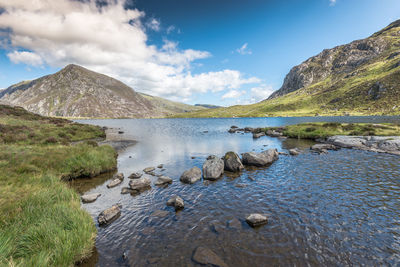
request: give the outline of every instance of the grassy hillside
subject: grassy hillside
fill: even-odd
[[[160,97],[152,96],[146,94],[140,93],[139,92],[140,95],[149,101],[156,108],[158,113],[163,114],[166,116],[173,114],[189,112],[205,110],[206,109],[205,107],[188,105],[183,103],[171,101]]]
[[[400,21],[397,21],[379,32],[366,39],[355,41],[350,44],[323,51],[322,53],[309,59],[292,70],[285,79],[284,85],[275,96],[277,97],[251,105],[238,106],[200,111],[187,114],[178,114],[173,117],[253,117],[276,116],[304,116],[327,115],[400,115]]]
[[[105,171],[113,170],[116,166],[116,155],[114,150],[108,146],[97,147],[94,142],[88,141],[74,145],[70,142],[104,137],[104,132],[99,127],[74,123],[66,120],[42,117],[28,112],[20,108],[16,108],[0,105],[0,164],[1,168],[0,183],[0,266],[71,266],[76,261],[90,254],[96,233],[96,228],[90,215],[81,209],[78,194],[61,179],[70,179],[86,176],[94,176]]]

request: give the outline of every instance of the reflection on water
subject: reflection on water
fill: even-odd
[[[174,183],[166,188],[155,187],[135,197],[120,194],[121,188],[128,185],[129,179],[125,179],[122,185],[111,189],[105,188],[110,175],[86,181],[77,181],[75,185],[83,192],[103,194],[96,202],[82,205],[96,219],[100,212],[115,203],[122,203],[122,216],[106,228],[98,228],[96,261],[87,265],[110,266],[122,265],[131,266],[197,266],[190,258],[198,245],[209,247],[230,266],[303,265],[400,265],[400,204],[399,195],[400,177],[399,156],[344,149],[323,155],[311,154],[308,149],[313,142],[293,139],[282,139],[265,137],[253,140],[250,134],[230,134],[226,131],[231,125],[256,127],[263,126],[278,126],[306,121],[384,122],[400,120],[395,117],[373,118],[357,118],[353,117],[325,118],[310,118],[174,119],[146,120],[100,120],[83,122],[124,129],[126,136],[138,140],[137,144],[120,153],[118,160],[118,171],[128,175],[149,166],[164,164],[165,172],[157,168],[156,173],[162,173],[173,178]],[[183,171],[194,166],[201,167],[208,154],[222,156],[230,149],[239,153],[275,148],[281,151],[295,147],[300,147],[304,152],[297,157],[283,156],[268,168],[248,168],[239,175],[227,174],[218,181],[207,183],[200,181],[192,185],[181,184],[178,179]],[[250,228],[243,219],[251,212],[268,213],[271,219],[267,225],[256,229]],[[185,200],[185,209],[177,213],[165,204],[168,198],[176,193]],[[164,210],[168,212],[165,217],[150,215],[157,210]],[[240,225],[234,227],[228,223],[233,219],[239,219]],[[128,255],[126,260],[121,259],[124,252]],[[155,182],[155,177],[148,176]]]

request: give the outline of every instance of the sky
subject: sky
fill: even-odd
[[[120,80],[140,92],[190,104],[203,103],[225,106],[255,103],[267,98],[272,92],[280,88],[287,73],[296,65],[326,49],[367,37],[400,18],[400,0],[228,0],[7,0],[0,0],[0,88],[5,88],[20,81],[33,79],[56,72],[71,63],[77,64]]]

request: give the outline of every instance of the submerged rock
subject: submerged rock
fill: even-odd
[[[99,193],[92,193],[94,194],[90,194],[82,195],[81,198],[82,202],[85,203],[91,203],[97,200],[97,198],[101,196],[101,194]]]
[[[137,192],[140,192],[148,189],[151,188],[151,182],[149,178],[144,177],[142,178],[141,178],[133,180],[132,179],[129,183],[130,190],[131,189]]]
[[[300,153],[299,149],[295,148],[294,149],[290,149],[289,152],[290,155],[299,155]]]
[[[224,168],[226,171],[237,172],[238,172],[244,169],[244,167],[241,161],[239,156],[234,152],[230,151],[231,152],[227,152],[224,157]]]
[[[251,214],[246,218],[246,222],[251,226],[254,227],[262,225],[268,223],[268,218],[265,216],[264,215],[255,213],[256,214]]]
[[[130,174],[128,178],[131,179],[137,179],[143,176],[142,175],[142,174],[138,172],[134,172],[136,173],[132,173],[131,176]]]
[[[116,219],[121,215],[121,211],[120,210],[122,206],[120,205],[115,205],[110,208],[105,210],[99,214],[98,219],[99,226],[100,225],[105,225],[110,223]]]
[[[154,211],[151,215],[153,217],[157,217],[161,218],[166,217],[169,213],[168,211],[162,210],[158,210]]]
[[[155,167],[148,167],[142,170],[146,173],[148,173],[153,172],[155,169]]]
[[[245,153],[242,156],[242,161],[245,165],[261,167],[266,166],[272,163],[278,159],[278,153],[276,149],[269,149],[260,153],[251,152]]]
[[[219,221],[218,220],[214,220],[210,222],[210,224],[211,230],[219,234],[225,231],[226,229],[225,225]]]
[[[173,180],[169,177],[165,176],[160,176],[155,183],[155,185],[161,185],[172,184]]]
[[[239,230],[242,228],[242,225],[240,221],[236,218],[233,219],[229,221],[228,222],[228,227],[232,229]]]
[[[167,206],[172,206],[176,209],[174,210],[180,210],[184,208],[184,202],[182,198],[178,196],[174,196],[167,201]]]
[[[208,158],[203,165],[203,178],[207,180],[215,180],[219,178],[223,174],[224,170],[224,162],[225,161],[213,155],[208,157]]]
[[[201,171],[198,167],[194,167],[190,169],[185,171],[181,176],[180,179],[181,182],[185,183],[192,184],[201,179]]]
[[[228,267],[228,265],[219,258],[214,252],[207,248],[201,246],[196,248],[193,254],[192,258],[195,262],[203,265],[219,267]]]
[[[115,179],[112,181],[108,184],[107,183],[107,188],[111,188],[115,187],[123,182],[121,181],[123,180],[117,179]]]

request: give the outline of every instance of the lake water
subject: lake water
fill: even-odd
[[[280,126],[309,121],[366,122],[400,122],[400,117],[310,117],[306,118],[248,118],[226,119],[159,119],[93,120],[80,122],[120,128],[125,132],[124,137],[135,139],[139,142],[118,155],[118,171],[127,176],[146,167],[164,164],[165,171],[155,170],[173,179],[173,184],[165,188],[155,187],[137,196],[121,195],[121,188],[128,185],[129,179],[125,178],[121,185],[111,189],[105,187],[112,175],[103,175],[97,178],[80,180],[72,183],[80,193],[102,193],[96,202],[83,205],[97,223],[97,217],[100,212],[116,203],[122,204],[122,216],[107,227],[99,227],[95,253],[86,266],[198,266],[192,259],[193,251],[199,246],[209,247],[229,266],[322,266],[364,265],[368,266],[391,265],[400,265],[400,156],[345,149],[320,155],[309,153],[310,141],[264,137],[254,141],[251,134],[230,134],[226,131],[233,125],[244,127]],[[303,148],[303,153],[298,156],[282,156],[268,168],[247,168],[239,175],[225,175],[215,182],[205,183],[201,180],[192,185],[183,184],[178,180],[182,172],[194,166],[201,167],[208,155],[213,154],[222,157],[228,150],[239,153],[276,148],[281,152],[294,147]],[[267,213],[270,219],[268,224],[258,228],[250,228],[244,220],[251,213]],[[185,209],[177,213],[165,203],[173,195],[180,195],[185,201]],[[157,209],[169,212],[165,217],[151,216]],[[235,227],[229,227],[229,220],[238,219],[241,223]],[[154,182],[158,177],[147,176]],[[122,259],[123,252],[128,256]]]

